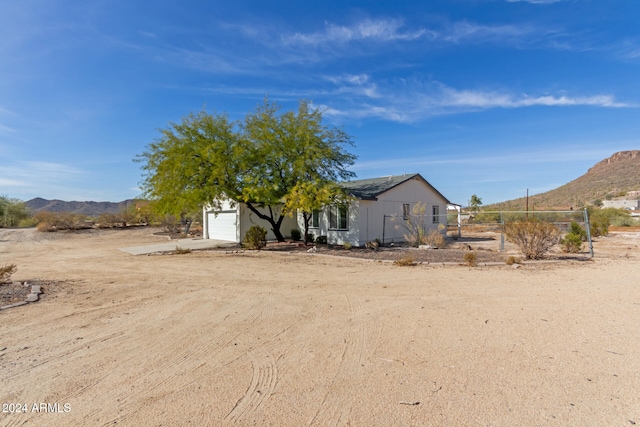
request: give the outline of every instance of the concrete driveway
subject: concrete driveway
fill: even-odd
[[[192,238],[186,239],[178,239],[163,243],[123,248],[119,248],[119,250],[133,255],[143,255],[162,252],[167,252],[175,250],[176,248],[196,250],[207,249],[222,247],[235,247],[238,245],[236,242],[212,239]]]

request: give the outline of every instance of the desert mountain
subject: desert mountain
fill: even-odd
[[[55,212],[67,212],[91,216],[96,216],[105,213],[118,213],[135,203],[135,200],[131,199],[115,203],[113,202],[75,201],[49,200],[41,198],[34,198],[24,203],[33,213],[42,211]]]
[[[628,191],[640,190],[640,150],[618,152],[596,164],[583,175],[576,179],[556,189],[529,197],[529,207],[534,209],[581,207],[592,204],[597,200],[602,200],[625,195]],[[485,207],[487,209],[524,210],[526,202],[525,197]]]

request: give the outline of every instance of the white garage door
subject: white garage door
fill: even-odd
[[[208,235],[210,239],[215,239],[231,241],[237,241],[237,237],[236,229],[237,225],[236,217],[237,219],[236,211],[220,211],[216,212],[212,212],[208,213]]]

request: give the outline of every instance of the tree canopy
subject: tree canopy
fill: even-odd
[[[348,170],[355,160],[355,156],[346,151],[345,147],[353,144],[352,138],[341,129],[327,126],[322,123],[322,111],[312,108],[307,101],[300,101],[298,110],[281,113],[278,105],[266,99],[255,111],[246,115],[243,121],[230,121],[226,114],[211,114],[203,111],[185,116],[180,123],[171,123],[167,129],[163,129],[159,138],[148,146],[136,159],[142,163],[143,177],[142,187],[146,197],[154,201],[155,206],[162,212],[176,214],[195,209],[207,204],[217,207],[225,199],[242,202],[258,216],[269,223],[278,240],[284,240],[279,228],[285,215],[293,214],[296,209],[306,209],[302,199],[294,195],[302,191],[310,193],[310,185],[323,190],[318,194],[325,194],[329,184],[354,177],[354,173]],[[269,214],[262,213],[257,207],[268,207]]]

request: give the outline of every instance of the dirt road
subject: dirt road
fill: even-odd
[[[640,425],[640,233],[616,233],[595,243],[596,257],[592,262],[535,265],[514,269],[510,267],[400,267],[385,263],[297,254],[195,252],[183,255],[132,256],[116,249],[160,241],[149,229],[71,234],[39,234],[29,230],[0,230],[0,264],[11,262],[19,266],[14,280],[41,279],[56,282],[37,303],[0,312],[0,425],[77,426],[271,425],[276,426],[395,426]]]

